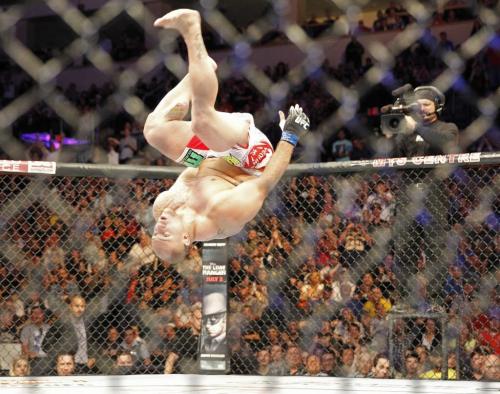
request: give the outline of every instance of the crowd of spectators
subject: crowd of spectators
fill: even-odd
[[[442,183],[443,216],[439,219],[423,208],[408,225],[410,238],[401,248],[394,238],[401,235],[394,224],[406,213],[401,196],[405,180],[393,175],[300,176],[283,182],[260,216],[232,240],[229,264],[229,345],[231,372],[241,374],[440,379],[443,368],[441,345],[445,342],[448,349],[447,372],[449,379],[500,380],[498,233],[499,199],[492,198],[486,216],[476,213],[485,203],[483,190],[497,182],[495,169],[459,168]],[[122,180],[57,177],[44,183],[20,176],[4,176],[0,181],[0,200],[4,202],[1,239],[6,246],[0,254],[0,343],[21,345],[8,373],[13,376],[55,374],[191,373],[197,370],[198,341],[202,329],[200,245],[192,245],[184,262],[176,266],[158,259],[152,251],[150,233],[153,223],[150,205],[159,192],[172,186],[173,180]],[[322,87],[325,76],[334,77],[346,86],[354,86],[372,65],[364,56],[364,50],[354,34],[341,64],[334,68],[327,63],[291,90],[286,103],[300,102],[317,128],[340,104]],[[388,103],[377,88],[362,104],[362,124],[340,128],[333,137],[322,142],[314,156],[319,160],[342,161],[374,157],[379,155],[368,110]],[[96,138],[104,150],[104,158],[85,158],[114,163],[168,164],[148,151],[139,124],[122,113],[102,125]],[[416,85],[429,83],[445,68],[439,55],[457,46],[447,39],[445,25],[439,39],[427,35],[396,57],[393,73],[396,79]],[[246,79],[231,77],[221,81],[219,109],[260,114],[266,100]],[[497,52],[490,46],[468,62],[463,77],[476,95],[487,95],[498,83]],[[81,92],[73,85],[59,91],[81,111],[83,118],[104,105],[116,88],[108,84]],[[53,130],[60,120],[51,108],[40,104],[16,122],[15,130],[38,131],[41,125]],[[151,107],[178,80],[165,73],[136,85],[135,94]],[[372,30],[399,29],[411,22],[397,6],[390,6],[376,21]],[[15,84],[8,74],[2,74],[3,107],[33,86],[29,78]],[[452,256],[436,255],[432,246],[432,225],[432,219],[445,221],[447,246]],[[54,157],[53,147],[37,142],[27,152],[31,159]],[[288,79],[288,66],[284,62],[263,71],[274,82]],[[498,150],[487,134],[468,149]],[[390,332],[390,312],[415,311],[424,317],[394,319]],[[459,110],[448,114],[465,127],[474,117],[460,118]],[[463,16],[450,12],[435,20],[451,22]]]
[[[447,342],[449,379],[498,379],[499,333],[498,304],[500,300],[498,256],[498,199],[492,202],[490,215],[473,225],[467,219],[481,202],[481,189],[495,180],[494,173],[472,168],[458,169],[442,184],[444,219],[450,231],[446,241],[454,252],[446,262],[438,264],[432,248],[426,242],[435,235],[422,219],[431,213],[421,213],[410,224],[411,243],[406,250],[394,242],[393,226],[399,215],[404,214],[400,196],[402,180],[384,175],[336,177],[300,176],[284,182],[258,218],[232,240],[229,263],[229,322],[228,341],[231,357],[231,372],[239,374],[372,377],[439,378],[442,371],[442,343]],[[175,266],[153,255],[149,230],[153,223],[149,206],[160,190],[170,187],[173,181],[53,178],[41,192],[51,200],[29,203],[6,215],[6,226],[1,238],[17,258],[5,252],[0,265],[0,337],[2,343],[20,343],[20,359],[13,360],[13,373],[50,374],[77,373],[196,373],[198,342],[202,326],[200,245],[193,244],[184,262]],[[34,185],[25,177],[8,176],[0,183],[3,201],[25,199]],[[392,338],[389,334],[390,312],[414,311],[423,317],[393,319]],[[389,356],[389,340],[394,348]]]
[[[395,100],[387,93],[399,84],[410,83],[414,86],[429,84],[448,67],[441,59],[446,52],[460,50],[460,43],[451,42],[447,35],[446,26],[455,20],[473,17],[467,12],[459,12],[462,8],[457,6],[445,12],[443,17],[434,20],[434,25],[443,26],[438,37],[433,36],[430,29],[414,44],[396,56],[391,74],[394,81],[383,81],[368,91],[361,100],[356,120],[328,133],[326,138],[322,137],[322,125],[341,105],[325,88],[325,80],[332,78],[349,87],[356,86],[374,63],[356,37],[361,33],[357,31],[352,34],[341,63],[334,67],[327,61],[317,70],[308,76],[299,84],[292,83],[282,106],[298,102],[310,116],[313,129],[319,130],[313,152],[305,152],[302,161],[330,161],[363,159],[391,155],[384,148],[385,139],[379,132],[378,108]],[[15,134],[45,130],[50,131],[55,139],[63,134],[86,140],[99,149],[76,156],[78,161],[125,163],[131,160],[145,164],[165,164],[155,153],[148,149],[141,134],[142,125],[125,112],[107,118],[92,132],[75,132],[72,126],[66,125],[50,106],[40,103],[16,121],[13,128]],[[459,129],[465,129],[478,115],[477,107],[468,101],[468,96],[483,97],[496,90],[500,82],[498,51],[493,41],[475,56],[466,61],[462,77],[447,93],[450,104],[445,111],[444,118],[458,124]],[[230,76],[223,79],[219,90],[218,109],[224,111],[249,112],[258,115],[258,123],[264,131],[272,137],[276,132],[269,114],[264,115],[266,99],[246,78]],[[116,88],[111,82],[100,86],[92,85],[84,91],[79,91],[73,83],[64,88],[57,91],[68,99],[90,122],[94,116],[93,111],[111,107]],[[133,92],[147,104],[152,109],[165,93],[177,83],[177,79],[166,71],[162,71],[148,80],[139,80]],[[24,73],[16,67],[18,77],[14,79],[10,72],[2,73],[0,83],[5,93],[0,100],[2,108],[30,89],[35,82],[29,77],[18,78]],[[382,10],[372,29],[361,29],[367,34],[386,29],[404,28],[411,20],[399,4],[391,3],[387,10]],[[493,129],[466,146],[467,151],[498,151],[498,142]],[[28,148],[27,156],[32,159],[61,158],[48,143],[37,142]],[[289,80],[289,66],[283,62],[262,70],[273,83]],[[474,21],[471,36],[483,26],[479,18]],[[405,21],[401,26],[393,19]],[[131,134],[126,136],[127,129]]]

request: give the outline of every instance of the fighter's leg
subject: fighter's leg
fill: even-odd
[[[171,159],[176,160],[182,153],[186,145],[193,136],[191,122],[183,121],[189,109],[189,102],[191,94],[190,87],[190,78],[188,73],[179,83],[179,84],[167,93],[152,112],[148,115],[143,132],[145,137],[149,144]]]
[[[189,62],[189,72],[191,80],[192,105],[191,114],[193,132],[199,136],[207,146],[216,151],[223,151],[229,149],[237,144],[244,145],[248,142],[248,125],[245,121],[224,116],[214,109],[218,88],[217,76],[210,64],[211,60],[205,48],[201,33],[200,16],[196,10],[179,9],[171,12],[155,21],[155,26],[159,27],[177,29],[183,37],[187,45]]]

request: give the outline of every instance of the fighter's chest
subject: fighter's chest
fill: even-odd
[[[204,176],[190,182],[183,183],[179,189],[175,191],[176,199],[182,199],[183,204],[195,210],[196,212],[201,213],[209,206],[211,201],[221,192],[230,188],[235,187],[217,176]]]

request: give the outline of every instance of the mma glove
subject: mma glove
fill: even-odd
[[[304,135],[309,131],[310,123],[308,116],[304,113],[302,108],[297,104],[295,106],[291,106],[287,117],[285,119],[283,112],[280,111],[280,126],[282,129],[282,133],[281,140],[289,143],[296,146],[300,138]]]

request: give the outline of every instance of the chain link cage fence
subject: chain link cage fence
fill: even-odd
[[[459,156],[415,158],[412,166],[390,159],[341,164],[319,171],[320,165],[297,165],[279,185],[255,220],[229,242],[229,341],[231,373],[239,374],[499,380],[498,157],[494,154],[465,153]],[[69,374],[197,373],[198,340],[201,330],[201,245],[194,245],[183,263],[175,266],[157,258],[150,247],[152,222],[151,204],[157,194],[173,185],[175,172],[146,177],[130,169],[127,177],[115,177],[117,170],[107,166],[108,172],[51,176],[1,174],[0,367],[5,374],[17,374],[16,366],[26,360],[31,375]],[[432,84],[447,94],[447,117],[459,125],[461,151],[495,150],[494,132],[498,106],[498,2],[405,1],[401,4],[328,1],[330,13],[321,20],[313,19],[313,1],[272,1],[248,5],[250,21],[236,18],[228,2],[206,1],[191,4],[203,13],[205,42],[219,65],[220,95],[217,105],[227,110],[251,112],[271,135],[278,110],[298,101],[312,118],[314,131],[297,156],[296,161],[340,160],[383,156],[391,140],[372,131],[378,120],[377,108],[395,101],[389,92],[405,83]],[[153,19],[180,5],[173,1],[119,1],[74,3],[66,0],[50,0],[43,3],[8,1],[0,17],[3,98],[0,113],[0,140],[3,158],[60,161],[101,162],[113,149],[113,132],[129,121],[139,130],[149,111],[186,71],[185,49],[174,34],[153,29]],[[165,163],[146,147],[130,161],[141,164]],[[373,16],[374,26],[383,25],[378,33],[364,31],[360,19],[383,8],[382,18]],[[340,130],[352,132],[354,150],[345,155]],[[437,43],[433,37],[443,31],[451,31],[456,45]],[[137,134],[139,149],[145,145]]]

